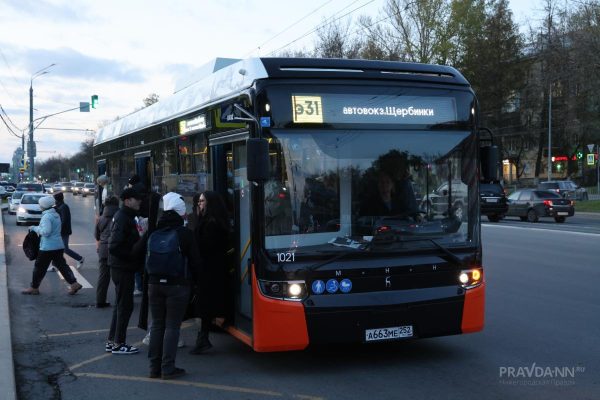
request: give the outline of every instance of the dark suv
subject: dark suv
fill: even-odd
[[[586,189],[582,187],[577,186],[573,181],[567,180],[562,181],[550,181],[540,182],[537,188],[543,190],[549,190],[554,192],[560,195],[564,198],[578,200],[588,200],[588,194]]]
[[[500,183],[482,183],[480,185],[480,211],[481,215],[486,215],[490,222],[497,222],[505,216],[508,210],[508,204],[504,189]]]

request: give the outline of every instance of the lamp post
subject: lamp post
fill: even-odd
[[[552,115],[552,82],[549,85],[549,89],[548,112],[548,158],[547,181],[551,181],[552,167],[551,145]]]
[[[32,181],[34,178],[34,141],[33,137],[34,133],[33,118],[33,91],[32,84],[33,80],[37,77],[48,73],[48,69],[56,65],[57,64],[53,63],[36,72],[31,76],[30,81],[29,98],[30,96],[30,107],[29,140],[28,152],[29,158],[29,176]]]

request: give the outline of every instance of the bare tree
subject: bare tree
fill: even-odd
[[[361,43],[355,36],[351,35],[350,28],[350,22],[345,23],[339,20],[332,20],[328,22],[326,20],[317,30],[318,39],[315,45],[315,53],[317,57],[328,58],[358,58],[360,53]]]
[[[157,93],[152,93],[147,96],[147,97],[143,99],[144,106],[147,107],[159,101],[159,95],[155,94]]]

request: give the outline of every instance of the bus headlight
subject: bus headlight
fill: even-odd
[[[459,275],[458,279],[462,287],[466,289],[470,289],[479,286],[483,281],[483,273],[481,268],[474,268],[467,270],[462,270]]]
[[[273,281],[259,280],[259,286],[263,295],[270,298],[292,301],[300,301],[304,299],[307,293],[305,281]]]

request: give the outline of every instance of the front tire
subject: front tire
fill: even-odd
[[[539,218],[535,210],[534,209],[530,209],[527,213],[527,221],[533,223],[538,222]]]

